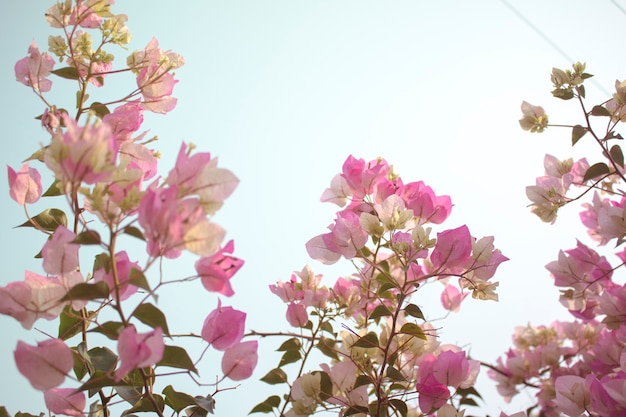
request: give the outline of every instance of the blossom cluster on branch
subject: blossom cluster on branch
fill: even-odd
[[[516,395],[521,388],[536,389],[536,404],[528,409],[542,416],[623,416],[626,412],[626,287],[618,276],[626,262],[626,250],[621,247],[626,236],[624,209],[624,158],[620,143],[623,139],[617,128],[623,120],[626,97],[625,82],[616,81],[614,96],[590,108],[586,103],[584,81],[592,76],[585,72],[585,64],[575,63],[571,69],[553,69],[551,78],[554,86],[553,95],[561,100],[576,100],[581,109],[583,123],[568,126],[571,130],[572,147],[583,139],[593,142],[598,148],[598,162],[590,164],[586,158],[561,160],[549,154],[544,159],[545,175],[537,178],[535,185],[527,187],[527,195],[532,202],[531,211],[546,222],[555,223],[559,208],[592,194],[581,206],[580,219],[590,239],[601,247],[612,243],[615,260],[611,264],[607,258],[579,240],[573,249],[559,251],[557,260],[550,262],[546,267],[560,293],[559,301],[575,319],[570,322],[555,322],[549,325],[519,327],[515,330],[512,346],[489,373],[497,382],[499,391],[507,400]],[[551,126],[544,108],[523,102],[520,124],[523,129],[533,132],[541,132]]]
[[[45,105],[39,118],[47,138],[19,169],[7,167],[11,198],[24,207],[26,221],[20,226],[38,229],[45,239],[39,255],[43,274],[26,270],[24,279],[0,287],[0,313],[15,318],[26,329],[31,329],[39,319],[58,320],[58,334],[32,345],[19,341],[14,354],[17,367],[35,389],[43,391],[45,403],[51,413],[76,416],[109,416],[114,404],[126,404],[124,413],[151,412],[162,416],[171,411],[199,417],[213,411],[215,395],[225,377],[236,382],[250,377],[257,363],[257,341],[243,341],[246,313],[217,301],[217,308],[208,312],[203,329],[187,329],[187,336],[223,353],[220,371],[209,377],[214,392],[194,396],[157,383],[167,375],[184,374],[200,385],[197,365],[203,355],[193,360],[181,344],[165,344],[165,337],[178,341],[184,338],[171,332],[164,312],[157,306],[158,294],[165,287],[190,281],[226,298],[234,294],[230,280],[244,262],[233,255],[234,241],[223,244],[225,230],[211,219],[238,185],[238,178],[207,152],[196,152],[194,146],[183,143],[173,167],[162,178],[158,170],[158,151],[151,147],[156,138],[149,138],[142,128],[144,111],[166,114],[175,108],[177,101],[172,94],[177,81],[175,71],[186,63],[178,53],[161,49],[155,38],[144,49],[130,53],[124,66],[116,69],[110,47],[125,47],[130,41],[126,15],[112,13],[113,0],[68,0],[55,3],[45,14],[48,24],[62,34],[48,37],[48,52],[41,52],[33,40],[26,57],[15,63],[16,80],[31,89]],[[165,259],[177,259],[185,250],[198,256],[195,275],[190,277],[163,277],[161,266]],[[119,99],[103,102],[91,99],[114,76],[132,76],[137,86]],[[75,114],[47,100],[56,78],[76,86]],[[145,254],[133,254],[121,248],[124,234],[145,244]],[[28,206],[39,202],[40,198],[65,204],[66,208],[49,207],[35,216],[29,213]],[[36,164],[50,171],[54,179],[45,192]],[[85,268],[85,247],[100,249],[91,268]]]

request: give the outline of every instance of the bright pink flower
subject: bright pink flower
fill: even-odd
[[[445,385],[457,388],[468,378],[470,367],[464,351],[459,351],[445,350],[439,354],[433,364],[432,373],[436,380]]]
[[[81,1],[76,4],[72,11],[69,18],[69,24],[79,26],[85,28],[98,28],[102,21],[102,17],[99,16],[94,10],[93,2],[87,4]],[[106,3],[112,4],[114,0],[106,1]],[[99,3],[104,2],[100,0]],[[99,7],[103,7],[103,5]]]
[[[383,160],[373,160],[367,163],[362,159],[357,159],[350,155],[343,164],[342,171],[342,176],[351,190],[355,198],[362,199],[365,195],[372,194],[378,182],[384,180],[390,169],[388,163]]]
[[[251,376],[258,361],[258,343],[255,339],[254,341],[241,342],[233,346],[226,350],[222,359],[222,371],[224,375],[232,380],[237,381],[249,378]]]
[[[326,189],[323,193],[321,197],[321,202],[330,202],[335,204],[341,207],[345,206],[348,198],[352,195],[352,191],[344,177],[340,174],[337,174],[331,181],[330,187]]]
[[[308,315],[305,304],[292,302],[288,305],[286,315],[287,320],[291,326],[296,327],[303,327],[307,324],[308,320]]]
[[[23,282],[12,282],[4,287],[0,287],[0,313],[12,316],[21,323],[24,328],[30,329],[38,318],[44,318],[50,320],[57,318],[67,303],[60,301],[70,288],[84,280],[80,272],[72,272],[59,277],[45,277],[29,271],[25,271],[25,278]],[[86,302],[77,300],[71,304],[79,310]]]
[[[164,348],[163,333],[161,328],[157,327],[150,332],[138,334],[134,326],[131,325],[123,330],[119,335],[117,349],[120,357],[121,365],[115,373],[115,378],[118,382],[134,369],[143,368],[153,365],[163,358]]]
[[[430,259],[435,271],[440,268],[452,269],[463,266],[470,257],[472,246],[472,238],[467,227],[464,225],[461,227],[444,231],[437,234],[437,239],[435,247],[430,255]]]
[[[79,251],[80,245],[71,243],[76,238],[76,234],[71,231],[62,225],[59,225],[50,239],[46,241],[42,249],[41,254],[43,261],[43,270],[49,274],[62,274],[77,270],[79,263]]]
[[[137,291],[137,287],[129,283],[132,270],[134,269],[141,270],[139,264],[136,262],[131,262],[126,251],[120,251],[115,256],[118,279],[120,301],[127,299]],[[110,265],[94,270],[93,277],[96,282],[103,281],[106,283],[109,288],[112,295],[116,295],[115,286],[115,280]]]
[[[458,287],[454,285],[447,284],[444,289],[441,295],[441,302],[444,308],[449,311],[458,312],[460,308],[461,303],[469,293],[462,294]]]
[[[217,350],[223,351],[228,349],[240,342],[244,334],[245,326],[246,313],[229,307],[222,307],[218,300],[218,307],[207,316],[204,322],[201,334],[202,338],[212,345]]]
[[[52,413],[78,417],[84,417],[83,411],[86,405],[86,399],[83,392],[76,392],[76,390],[72,388],[54,388],[44,391],[44,398],[46,406]]]
[[[194,198],[179,199],[178,187],[173,186],[165,188],[149,188],[141,199],[138,210],[138,216],[139,224],[144,228],[144,235],[148,242],[147,252],[152,256],[164,256],[168,258],[177,258],[185,248],[201,256],[210,256],[217,252],[225,234],[224,230],[216,224],[209,222],[199,200]]]
[[[90,125],[80,128],[72,118],[64,114],[63,119],[66,129],[66,133],[54,135],[45,153],[44,158],[46,165],[54,172],[57,179],[63,181],[66,185],[70,184],[75,187],[79,186],[81,182],[92,184],[107,180],[116,167],[116,162],[119,145],[111,131],[110,125],[104,123],[97,125]]]
[[[181,195],[181,197],[194,194],[198,196],[205,211],[209,214],[214,214],[223,204],[224,200],[230,196],[238,185],[239,181],[232,172],[226,169],[217,167],[217,158],[211,159],[210,153],[196,153],[190,156],[184,143],[182,143],[180,148],[175,167],[169,172],[166,183],[172,186],[177,186]]]
[[[22,205],[36,203],[42,194],[41,176],[38,170],[29,167],[28,163],[24,163],[18,172],[7,166],[10,195],[18,204]]]
[[[184,65],[184,60],[181,56],[170,51],[164,51],[158,48],[158,42],[154,37],[143,51],[136,51],[128,58],[127,63],[137,74],[137,84],[142,93],[144,99],[141,104],[142,108],[150,111],[164,114],[172,110],[176,105],[177,100],[171,96],[174,86],[178,81],[174,79],[171,71]]]
[[[450,393],[448,387],[444,384],[441,383],[431,374],[424,379],[417,383],[416,389],[418,392],[418,400],[420,409],[424,413],[432,413],[443,406],[450,397]]]
[[[307,251],[311,257],[324,263],[329,264],[336,262],[342,254],[347,259],[353,258],[362,247],[367,243],[368,235],[363,229],[360,223],[359,216],[352,211],[345,210],[338,213],[335,222],[328,227],[332,232],[321,235],[309,240],[306,245]],[[340,256],[332,255],[335,254]]]
[[[54,66],[54,59],[46,53],[41,54],[34,41],[29,48],[29,56],[18,61],[15,65],[15,73],[17,81],[40,92],[45,92],[50,91],[52,82],[45,77],[49,76]]]
[[[18,343],[14,355],[17,367],[21,374],[25,376],[34,388],[40,390],[45,390],[56,387],[64,381],[65,377],[73,367],[74,363],[72,352],[68,346],[60,339],[49,339],[42,342],[38,342],[37,346],[32,346],[20,341]]]
[[[324,264],[328,265],[336,263],[341,257],[342,255],[328,248],[324,240],[324,235],[319,235],[310,239],[305,245],[307,252],[311,258],[316,260]]]
[[[232,276],[243,266],[244,261],[231,255],[234,250],[234,243],[231,239],[226,245],[215,254],[210,256],[201,258],[195,262],[195,267],[197,272],[201,279],[203,285],[208,291],[217,292],[226,296],[232,296],[234,292],[230,283]]]
[[[157,173],[158,160],[154,155],[153,151],[142,144],[129,141],[121,143],[119,154],[120,156],[120,166],[125,168],[127,172],[131,170],[138,170],[141,174],[138,179],[145,181],[154,177]],[[139,189],[139,184],[136,185],[134,181],[127,181],[128,184],[118,180],[114,185],[125,192],[135,187]],[[120,200],[119,195],[117,200]]]
[[[143,110],[137,101],[129,102],[115,108],[113,112],[108,114],[103,117],[102,121],[110,126],[113,133],[116,137],[116,139],[122,141],[129,140],[132,134],[138,130],[143,122]]]
[[[487,236],[473,242],[472,247],[472,257],[474,261],[472,266],[472,270],[476,278],[486,281],[493,277],[499,265],[509,259],[501,253],[501,251],[495,248],[493,244],[494,238],[491,236]]]
[[[288,303],[293,301],[302,299],[302,291],[297,288],[296,277],[293,273],[289,282],[278,281],[275,285],[273,284],[269,286],[270,291],[279,297],[283,302]]]
[[[576,417],[582,414],[591,404],[591,395],[585,384],[584,378],[573,375],[567,375],[556,378],[554,388],[556,393],[556,397],[554,401],[559,410],[572,417]]]
[[[419,224],[430,223],[440,224],[447,219],[451,211],[452,205],[449,195],[437,196],[430,187],[425,185],[422,181],[404,184],[404,199],[406,202],[406,208],[413,210],[414,216],[418,217]]]

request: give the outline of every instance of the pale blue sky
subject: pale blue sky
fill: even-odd
[[[569,318],[558,305],[558,294],[543,266],[556,257],[558,250],[575,247],[575,237],[590,242],[577,222],[577,207],[571,206],[554,227],[542,223],[528,212],[524,188],[542,173],[543,156],[547,151],[563,158],[571,156],[567,131],[553,129],[543,136],[526,134],[518,126],[521,100],[545,106],[554,122],[577,122],[575,106],[551,99],[549,73],[552,66],[568,67],[571,63],[501,0],[460,1],[207,1],[119,0],[113,10],[129,15],[128,27],[134,37],[129,50],[140,49],[155,35],[163,48],[177,51],[188,61],[178,73],[178,108],[167,116],[147,116],[144,127],[161,139],[158,145],[163,154],[162,173],[169,169],[182,139],[216,155],[242,182],[217,217],[236,244],[236,254],[247,262],[233,282],[236,295],[222,302],[249,312],[249,328],[261,331],[285,329],[284,308],[266,287],[308,263],[331,284],[337,276],[353,273],[348,262],[328,268],[308,259],[303,244],[333,221],[335,206],[319,204],[319,197],[349,154],[368,159],[384,156],[407,181],[423,180],[441,194],[449,194],[455,206],[448,228],[467,223],[473,236],[494,235],[496,244],[511,261],[501,266],[495,279],[500,281],[500,303],[467,300],[461,311],[442,322],[441,340],[469,347],[473,356],[491,362],[508,348],[514,325],[547,324],[557,318]],[[528,0],[509,3],[572,59],[585,61],[597,84],[588,84],[588,97],[604,99],[601,89],[611,91],[615,78],[626,78],[620,40],[625,14],[609,0]],[[53,33],[42,16],[51,1],[0,2],[2,58],[0,84],[5,102],[0,118],[5,139],[0,164],[17,167],[47,136],[33,118],[43,110],[42,104],[26,87],[14,81],[13,64],[25,55],[33,38],[44,50],[48,35]],[[9,199],[6,179],[0,182],[0,195],[4,195],[0,232],[1,285],[22,279],[25,267],[41,273],[39,263],[32,258],[44,241],[32,230],[11,229],[23,221],[23,211]],[[11,354],[19,338],[31,343],[44,335],[23,332],[18,322],[0,316],[0,370],[0,402],[11,411],[37,411],[42,399],[15,370]],[[217,396],[217,416],[242,416],[276,389],[255,381],[276,365],[278,340],[261,340],[262,357],[254,377],[237,389]],[[180,332],[199,325],[218,302],[215,296],[192,284],[162,298],[162,309],[171,313],[170,325]],[[518,411],[497,397],[492,383],[484,377],[478,387],[489,403],[476,414]],[[194,257],[186,256],[166,266],[166,272],[180,277],[192,274]],[[208,360],[201,364],[201,375],[209,383],[219,363]],[[415,300],[427,312],[439,308],[437,298]],[[70,107],[73,89],[60,95]],[[205,390],[189,385],[188,392],[201,395]],[[48,323],[41,322],[36,326],[54,332]],[[111,51],[122,60],[127,52]]]

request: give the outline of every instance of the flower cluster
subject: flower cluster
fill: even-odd
[[[252,411],[268,411],[277,407],[284,416],[309,416],[321,409],[337,409],[340,415],[414,415],[419,412],[429,414],[441,409],[442,415],[462,415],[464,401],[477,394],[473,387],[479,368],[479,362],[469,358],[466,352],[458,346],[440,343],[434,325],[427,320],[415,300],[426,284],[437,282],[444,283],[441,297],[443,308],[456,312],[467,295],[483,300],[497,300],[497,282],[491,281],[499,264],[508,259],[493,246],[493,237],[473,238],[466,226],[443,230],[432,236],[432,227],[444,223],[450,213],[452,205],[449,197],[438,195],[422,181],[405,183],[384,159],[368,161],[350,156],[320,199],[337,204],[340,208],[328,232],[311,238],[306,245],[309,255],[327,265],[343,258],[352,262],[358,270],[352,275],[338,278],[332,287],[324,286],[321,275],[316,275],[308,265],[289,279],[269,287],[287,305],[286,318],[290,325],[304,332],[287,340],[279,350],[285,352],[278,367],[270,371],[262,380],[269,383],[288,382],[282,367],[292,362],[303,361],[284,403],[277,397],[270,397]],[[331,359],[312,372],[302,372],[313,347]],[[446,405],[455,404],[452,411]]]
[[[528,326],[518,328],[513,337],[513,346],[488,373],[497,381],[499,391],[507,400],[517,394],[521,387],[536,389],[536,404],[532,407],[540,416],[621,416],[626,412],[626,286],[618,282],[616,275],[626,262],[626,252],[622,249],[615,252],[617,262],[612,265],[607,258],[578,240],[575,248],[559,252],[558,259],[546,265],[555,286],[560,289],[560,302],[575,319],[570,322],[555,322],[548,326]],[[546,176],[537,178],[536,186],[527,187],[527,194],[532,202],[531,211],[547,222],[554,222],[559,208],[577,200],[593,190],[591,201],[583,203],[580,219],[592,241],[602,246],[614,241],[618,248],[624,241],[626,230],[624,219],[624,193],[620,187],[624,179],[624,158],[618,141],[623,137],[614,130],[623,120],[624,86],[616,81],[616,92],[610,100],[587,111],[585,104],[584,80],[591,76],[584,72],[585,64],[575,63],[572,70],[553,70],[554,96],[564,100],[577,98],[583,109],[584,124],[572,126],[572,145],[576,144],[587,133],[600,148],[601,155],[605,160],[590,165],[585,158],[575,162],[571,159],[561,161],[548,154],[544,161]],[[604,118],[609,123],[602,123],[603,134],[593,124],[594,118]],[[526,104],[522,104],[524,120],[528,117]],[[577,195],[570,196],[573,190],[580,190]]]
[[[7,167],[11,198],[26,209],[27,219],[21,226],[35,228],[47,238],[39,254],[44,275],[27,270],[23,281],[12,282],[0,288],[0,313],[15,318],[28,330],[40,319],[60,320],[59,334],[32,346],[19,341],[14,353],[17,367],[35,389],[44,391],[45,403],[51,413],[76,416],[109,414],[114,396],[127,401],[127,414],[136,411],[151,411],[163,417],[166,405],[176,413],[205,414],[214,408],[213,394],[194,396],[175,391],[170,384],[160,394],[155,390],[161,367],[175,368],[165,373],[188,374],[195,382],[196,364],[182,346],[165,344],[165,336],[173,338],[164,313],[150,301],[164,285],[199,280],[206,290],[228,297],[234,294],[230,281],[244,262],[233,255],[234,241],[223,244],[225,229],[210,220],[236,188],[239,180],[228,170],[218,166],[216,157],[183,143],[173,168],[163,178],[158,176],[157,153],[141,131],[144,112],[167,113],[176,107],[174,71],[184,65],[184,59],[174,52],[161,50],[155,38],[142,50],[131,53],[123,69],[113,69],[114,56],[104,49],[110,45],[125,46],[130,39],[125,16],[111,13],[112,0],[69,0],[52,5],[45,15],[50,26],[60,29],[64,35],[49,37],[49,55],[31,44],[26,57],[15,64],[16,80],[31,88],[42,100],[46,108],[39,119],[49,139],[17,170]],[[242,341],[246,314],[218,302],[218,307],[208,314],[201,330],[187,334],[222,352],[221,377],[236,381],[249,378],[257,363],[257,341]],[[120,99],[104,103],[89,100],[88,88],[103,88],[105,79],[113,74],[135,74],[137,88]],[[52,89],[52,76],[75,81],[78,86],[75,117],[48,102],[46,94]],[[177,259],[186,250],[198,256],[194,277],[166,279],[151,266],[162,264],[164,258]],[[44,197],[64,198],[69,211],[51,207],[32,217],[26,208]],[[124,233],[145,242],[145,254],[134,254],[120,248],[119,239]],[[101,249],[88,273],[80,260],[85,257],[84,245]],[[52,172],[54,181],[45,192],[36,162]],[[86,411],[86,393],[98,393],[99,400]],[[98,333],[115,342],[94,347]],[[59,387],[68,379],[75,380],[72,388]],[[55,70],[55,56],[64,67]]]

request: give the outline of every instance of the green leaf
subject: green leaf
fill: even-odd
[[[392,366],[387,367],[386,377],[389,378],[395,381],[405,381],[406,379],[405,377],[399,370]]]
[[[94,112],[95,112],[97,116],[101,119],[105,116],[111,113],[105,104],[99,102],[95,102],[91,104],[89,108]]]
[[[612,115],[611,114],[607,109],[602,106],[598,105],[597,105],[593,107],[590,114],[594,116],[606,116],[610,117]]]
[[[49,231],[54,232],[59,225],[67,226],[68,223],[66,214],[62,210],[54,208],[50,208],[43,211],[24,223],[15,227],[34,227],[33,222],[37,224],[39,228]]]
[[[404,309],[406,315],[407,315],[418,318],[425,321],[426,320],[421,310],[417,305],[413,304],[408,304]]]
[[[80,77],[78,70],[74,67],[65,67],[63,68],[62,68],[51,71],[51,73],[56,75],[62,78],[74,80],[78,80]]]
[[[66,305],[60,315],[59,320],[58,338],[65,341],[78,334],[82,331],[82,326],[83,320],[80,312],[74,311],[70,305]]]
[[[62,182],[58,180],[55,180],[50,186],[42,195],[44,197],[52,197],[57,196],[64,195],[64,193],[62,187]]]
[[[94,328],[89,330],[89,332],[99,333],[102,334],[111,340],[117,340],[119,335],[124,328],[124,324],[120,322],[109,321],[99,325]]]
[[[123,233],[124,233],[144,241],[146,240],[143,234],[140,229],[137,228],[132,226],[127,226],[123,229]]]
[[[458,388],[456,392],[458,394],[464,397],[473,396],[475,396],[481,399],[482,399],[482,397],[478,391],[473,387],[470,387],[466,388]]]
[[[272,385],[284,383],[288,383],[288,378],[286,373],[282,369],[278,368],[274,368],[268,372],[265,376],[263,376],[260,380],[268,384]]]
[[[91,363],[96,371],[110,372],[114,369],[116,365],[118,360],[118,356],[110,349],[106,347],[94,347],[88,351],[89,356]]]
[[[374,309],[370,315],[369,319],[375,320],[376,319],[385,316],[390,316],[393,314],[392,313],[389,309],[389,308],[382,304],[380,305],[379,305]]]
[[[426,340],[426,337],[422,329],[417,325],[413,323],[405,323],[401,328],[399,333],[407,334],[413,336],[417,337],[421,339]]]
[[[0,406],[0,417],[11,417],[8,412],[4,406]]]
[[[602,176],[610,172],[609,168],[606,163],[600,162],[589,167],[585,173],[583,180],[583,182]]]
[[[316,348],[325,355],[331,358],[338,360],[339,358],[336,351],[335,346],[335,340],[329,338],[321,337],[317,344],[316,343]]]
[[[322,324],[320,327],[321,330],[331,334],[334,336],[337,334],[335,333],[331,323],[327,321],[323,323]]]
[[[470,398],[464,398],[459,401],[460,406],[461,405],[464,405],[473,406],[477,407],[478,405],[476,401],[474,399]]]
[[[143,386],[119,385],[114,387],[115,390],[120,397],[133,406],[143,397],[142,390]]]
[[[588,132],[587,128],[584,127],[580,125],[577,125],[572,128],[572,146],[573,146]]]
[[[348,409],[344,411],[343,415],[346,416],[354,415],[355,414],[360,414],[358,413],[369,415],[369,408],[364,406],[353,405],[348,408]]]
[[[107,285],[104,281],[100,281],[93,284],[85,283],[81,283],[77,284],[71,288],[68,292],[60,301],[81,300],[86,300],[105,299],[109,297],[109,289]]]
[[[355,347],[370,348],[379,347],[379,341],[377,336],[375,332],[370,332],[365,335],[366,336],[359,337],[359,339],[350,347]]]
[[[364,385],[368,385],[372,382],[370,378],[366,375],[360,374],[362,375],[358,375],[353,388],[355,389],[359,387]]]
[[[585,89],[584,85],[580,85],[576,87],[578,93],[580,97],[585,98]]]
[[[121,416],[125,416],[135,412],[157,412],[154,405],[152,401],[151,401],[145,397],[143,397],[131,408],[123,412]],[[157,394],[153,394],[153,398],[157,404],[158,412],[163,413],[165,403],[163,397]]]
[[[162,392],[165,396],[165,404],[172,408],[176,413],[180,413],[183,409],[189,406],[196,404],[194,397],[186,393],[178,392],[173,389],[172,385],[168,385],[168,386],[164,388]]]
[[[389,399],[389,402],[392,407],[401,414],[402,417],[406,417],[408,413],[408,408],[405,402],[397,398],[391,398],[393,399]]]
[[[568,100],[573,98],[574,94],[572,90],[566,89],[560,89],[560,88],[552,91],[552,95],[557,98],[564,100]]]
[[[282,343],[280,347],[276,350],[279,351],[290,351],[294,350],[299,351],[301,347],[301,344],[298,338],[294,337],[289,339]]]
[[[132,315],[145,324],[153,328],[161,327],[165,335],[170,336],[170,335],[165,315],[157,307],[150,303],[143,303],[138,306],[135,310]]]
[[[393,284],[389,282],[382,284],[381,285],[377,291],[377,295],[378,295],[383,298],[391,298],[391,296],[389,292],[387,292],[391,289],[396,288],[396,285]]]
[[[612,146],[609,152],[610,155],[613,161],[614,162],[622,168],[624,168],[624,156],[620,146],[616,144]]]
[[[176,346],[170,346],[166,345],[164,348],[163,358],[157,363],[157,366],[166,366],[181,369],[185,369],[193,372],[199,374],[193,362],[184,348]]]
[[[321,390],[320,391],[319,396],[322,401],[326,401],[329,398],[333,396],[333,385],[332,381],[330,377],[326,372],[318,371],[314,371],[313,374],[319,373],[321,377],[320,380],[320,386]]]
[[[77,235],[71,243],[87,245],[97,245],[102,242],[99,233],[93,230],[88,230]]]
[[[279,364],[278,367],[281,367],[287,364],[296,362],[300,360],[301,359],[301,355],[299,351],[295,351],[291,350],[292,351],[286,351],[282,356]]]
[[[129,283],[137,287],[145,290],[152,295],[155,300],[157,299],[157,294],[153,293],[145,276],[142,271],[136,268],[132,268],[130,274],[129,279]]]
[[[268,413],[272,412],[274,408],[278,408],[281,401],[279,396],[274,396],[269,397],[265,400],[254,407],[248,414],[251,414],[260,412],[264,413]]]
[[[28,413],[18,412],[13,416],[16,417],[41,417],[41,414],[37,415],[35,415]]]
[[[111,386],[119,385],[119,382],[115,382],[115,380],[109,375],[101,371],[97,371],[83,384],[77,388],[77,391],[93,390],[97,391],[104,387]]]

